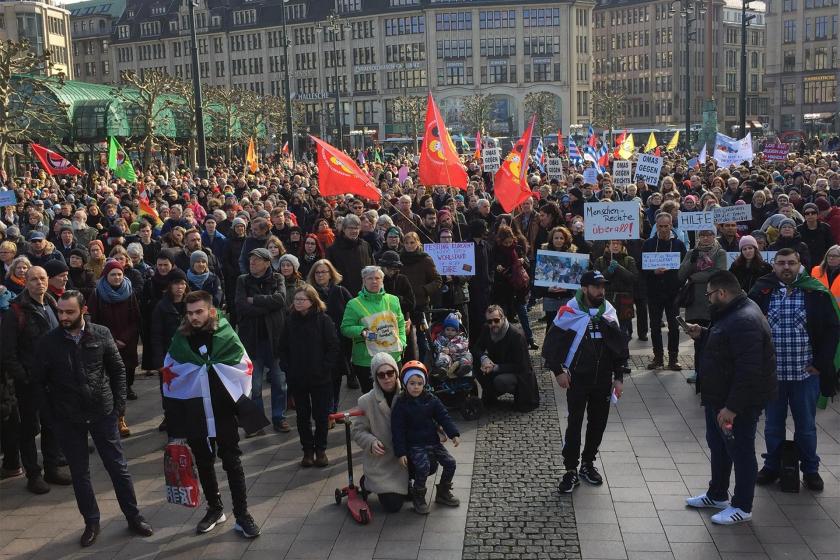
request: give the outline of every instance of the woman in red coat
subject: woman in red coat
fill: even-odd
[[[136,400],[137,396],[132,389],[134,374],[139,362],[137,349],[140,329],[140,310],[131,282],[125,277],[122,264],[118,260],[109,259],[105,264],[101,277],[98,281],[88,305],[88,309],[92,322],[109,328],[114,338],[125,366],[127,390],[127,399]],[[123,417],[119,417],[120,436],[126,437],[131,434]]]

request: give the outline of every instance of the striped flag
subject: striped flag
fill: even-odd
[[[568,141],[569,145],[568,147],[569,159],[573,164],[578,165],[583,164],[584,160],[576,144],[571,136],[569,136]]]
[[[542,172],[546,172],[544,167],[546,156],[543,145],[543,141],[541,138],[535,152],[535,163]]]
[[[594,130],[590,123],[588,130],[589,136],[587,144],[594,149],[597,147],[598,140]]]

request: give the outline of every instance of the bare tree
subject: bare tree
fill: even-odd
[[[239,118],[245,135],[252,136],[259,140],[261,126],[265,135],[265,140],[268,141],[269,127],[278,130],[285,129],[285,101],[279,97],[263,95],[247,90],[241,92],[240,109]]]
[[[33,52],[28,42],[0,41],[0,169],[5,172],[7,151],[10,144],[29,142],[35,135],[51,138],[61,138],[69,133],[70,125],[67,113],[67,105],[60,102],[56,105],[56,101],[49,92],[49,88],[62,87],[65,76],[61,73],[47,77],[40,74],[51,74],[54,67],[49,50],[41,54]]]
[[[463,112],[462,117],[465,123],[470,126],[473,131],[485,132],[489,124],[492,110],[492,97],[488,94],[481,94],[477,93],[463,99]]]
[[[210,103],[209,111],[213,116],[213,137],[224,147],[227,161],[231,161],[233,141],[241,137],[242,133],[241,127],[236,126],[239,124],[238,114],[241,107],[242,91],[235,89],[223,87],[212,87],[207,89],[207,97]]]
[[[179,98],[177,107],[175,109],[177,117],[187,123],[190,134],[187,147],[187,153],[190,166],[191,169],[196,169],[198,165],[197,156],[197,134],[196,101],[192,82],[181,80],[173,80],[173,88],[172,93],[176,94]],[[209,123],[208,115],[209,107],[208,100],[206,96],[202,96],[202,107],[204,114],[205,128]],[[202,86],[205,90],[207,86]]]
[[[113,95],[121,100],[133,121],[131,126],[138,126],[144,135],[142,141],[144,156],[143,165],[144,169],[148,169],[152,162],[152,152],[156,141],[163,138],[157,133],[162,127],[175,125],[169,120],[172,112],[177,110],[178,103],[170,93],[178,90],[178,82],[167,74],[157,70],[145,70],[139,75],[133,71],[122,71],[121,76],[122,85],[112,90]]]
[[[626,98],[623,92],[610,90],[603,91],[592,91],[591,98],[593,123],[604,129],[609,130],[610,142],[612,141],[614,130],[622,126],[626,115]]]
[[[557,126],[556,111],[556,102],[557,96],[549,92],[532,92],[525,95],[524,104],[526,117],[532,115],[536,117],[536,126],[539,136],[544,137],[556,130]]]
[[[415,146],[415,153],[419,153],[419,143],[418,139],[424,122],[427,108],[427,97],[404,95],[395,99],[394,111],[397,122],[406,123],[410,128]]]

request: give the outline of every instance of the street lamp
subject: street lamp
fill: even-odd
[[[338,132],[338,147],[344,150],[343,139],[343,127],[339,84],[338,79],[338,70],[336,44],[337,33],[343,30],[344,24],[341,17],[335,11],[331,11],[327,18],[326,24],[316,23],[316,28],[320,30],[331,30],[334,72],[335,104],[335,121]]]
[[[290,64],[288,50],[290,43],[287,33],[287,26],[285,5],[289,0],[283,0],[283,4],[281,7],[281,22],[283,38],[284,91],[285,104],[286,130],[289,152],[294,160],[295,148],[291,108],[290,73]]]
[[[749,8],[750,0],[742,0],[741,21],[741,57],[740,80],[741,84],[740,99],[740,133],[742,138],[746,136],[746,107],[747,85],[747,53],[746,49],[747,37],[747,29],[749,22],[755,19],[756,15],[747,16],[746,11]]]
[[[684,145],[687,152],[691,147],[691,90],[690,67],[690,44],[691,38],[696,36],[697,32],[690,30],[692,25],[697,21],[699,17],[705,13],[705,7],[703,7],[700,0],[673,0],[671,4],[670,11],[671,15],[678,13],[684,18],[686,23],[685,36],[685,63],[686,85],[686,119]],[[707,59],[706,64],[712,64]],[[679,8],[674,7],[679,4]]]
[[[191,41],[191,54],[193,93],[195,104],[195,112],[197,144],[198,172],[199,177],[204,179],[208,178],[206,147],[206,142],[204,128],[203,106],[199,64],[195,18],[195,9],[198,5],[198,0],[191,0],[188,4],[190,25]]]

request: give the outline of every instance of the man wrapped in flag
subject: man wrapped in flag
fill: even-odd
[[[623,386],[623,379],[629,354],[627,338],[621,331],[615,308],[605,298],[605,284],[609,281],[598,271],[585,271],[580,278],[581,287],[567,305],[560,308],[545,339],[543,354],[547,367],[554,373],[559,387],[567,389],[568,423],[562,452],[566,471],[558,489],[564,493],[571,493],[582,478],[592,485],[601,485],[604,481],[593,464],[606,427],[611,403],[620,398]],[[584,411],[587,415],[587,431],[582,456],[580,455],[581,433]],[[580,471],[577,470],[579,459],[583,459]]]
[[[243,427],[250,434],[270,424],[263,413],[250,398],[253,365],[237,335],[226,319],[219,317],[208,292],[196,291],[185,296],[186,316],[172,340],[161,371],[166,425],[170,438],[185,438],[193,453],[200,480],[208,505],[207,513],[197,526],[197,533],[205,533],[226,520],[214,466],[215,454],[219,456],[228,479],[236,522],[234,529],[247,538],[257,537],[261,532],[248,511],[245,475],[240,459],[238,427]]]

